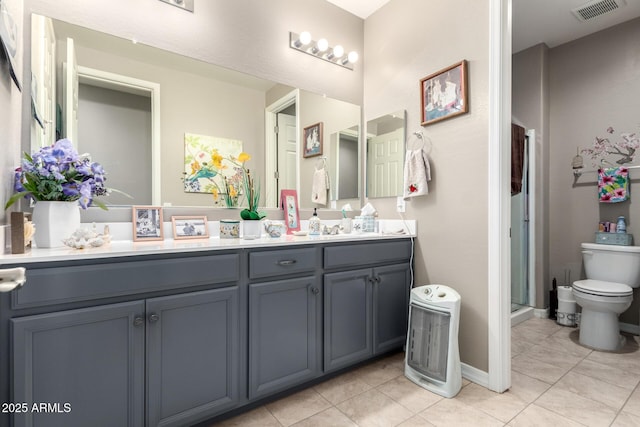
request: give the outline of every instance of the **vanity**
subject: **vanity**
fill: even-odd
[[[0,295],[0,372],[4,378],[0,401],[14,403],[11,418],[15,426],[189,426],[273,396],[382,354],[402,348],[405,341],[411,275],[412,239],[371,233],[367,236],[292,237],[251,241],[210,239],[201,242],[114,243],[106,250],[73,251],[63,249],[42,255],[6,256],[0,259],[2,266],[26,266],[27,282],[22,288]],[[9,426],[10,414],[1,413],[0,424]]]

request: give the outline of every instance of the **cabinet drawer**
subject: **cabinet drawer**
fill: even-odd
[[[389,262],[405,261],[410,259],[411,255],[411,242],[408,240],[401,241],[381,242],[348,245],[332,246],[324,248],[324,268],[328,269],[341,267],[384,263]]]
[[[295,249],[255,252],[250,253],[249,258],[249,277],[252,279],[300,273],[313,272],[316,268],[316,248],[302,248]]]
[[[239,280],[239,267],[240,263],[238,254],[225,254],[221,255],[173,258],[168,259],[103,263],[78,266],[68,266],[28,269],[26,284],[12,295],[12,308],[17,309],[127,295],[143,292],[220,283],[232,283]]]

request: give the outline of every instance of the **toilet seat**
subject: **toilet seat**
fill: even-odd
[[[580,280],[573,283],[574,290],[587,294],[605,297],[614,297],[633,296],[633,289],[627,284],[590,279]]]

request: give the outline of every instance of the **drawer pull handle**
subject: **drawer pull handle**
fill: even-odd
[[[311,289],[310,289],[312,294],[314,295],[318,295],[320,291],[317,287],[311,287]]]
[[[275,264],[282,266],[286,266],[295,264],[297,261],[294,259],[290,259],[292,260],[285,260],[277,261],[277,263]]]
[[[144,318],[141,316],[136,316],[133,321],[133,325],[137,327],[142,326],[144,322]]]
[[[149,315],[149,322],[153,323],[158,321],[160,317],[159,316],[158,314],[154,313],[153,313]]]

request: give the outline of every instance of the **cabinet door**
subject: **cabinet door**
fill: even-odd
[[[324,279],[324,371],[334,370],[364,359],[372,355],[372,305],[371,268],[345,272],[326,274]]]
[[[249,398],[254,399],[311,379],[319,374],[320,317],[321,289],[315,277],[306,277],[251,285],[249,291]]]
[[[410,267],[408,263],[375,268],[373,268],[373,308],[374,354],[382,353],[400,347],[405,343],[408,323],[408,301],[410,281]]]
[[[184,426],[215,415],[234,406],[238,402],[239,371],[238,287],[230,287],[220,289],[148,299],[146,304],[147,324],[147,421],[149,426]]]
[[[139,301],[11,319],[13,343],[13,402],[27,402],[30,410],[25,414],[15,414],[14,426],[56,427],[85,426],[144,426],[144,302]],[[51,404],[41,412],[32,411],[32,404]]]

